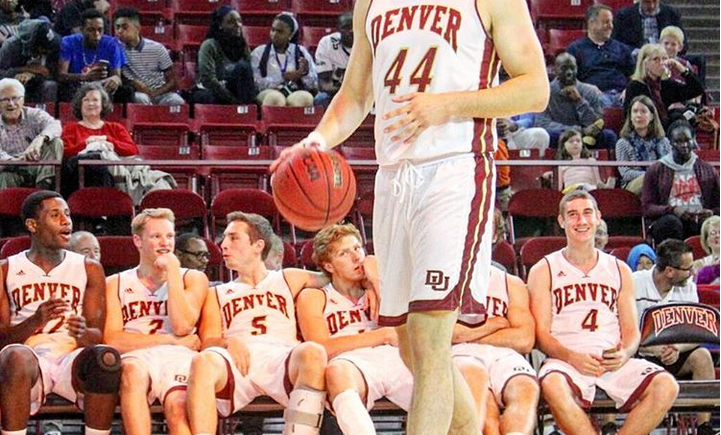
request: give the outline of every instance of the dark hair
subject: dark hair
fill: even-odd
[[[595,4],[588,8],[585,14],[585,23],[587,24],[591,19],[595,19],[603,9],[613,13],[613,9],[608,6],[603,4]]]
[[[99,19],[103,20],[104,25],[105,23],[104,16],[101,12],[94,8],[89,8],[85,10],[84,10],[81,15],[81,22],[84,27],[86,23],[89,20],[95,19]]]
[[[667,137],[671,140],[671,135],[674,130],[681,128],[687,128],[691,133],[693,138],[697,137],[696,136],[695,130],[691,124],[685,119],[677,119],[676,121],[672,122],[666,130]]]
[[[237,221],[244,222],[248,227],[249,231],[248,235],[251,243],[254,243],[259,240],[263,240],[265,244],[261,256],[262,260],[266,259],[272,247],[272,242],[274,234],[272,227],[269,221],[264,217],[254,213],[246,213],[238,211],[228,213],[227,218],[228,225],[232,222]]]
[[[556,155],[556,160],[570,160],[573,158],[565,151],[565,143],[573,137],[577,135],[583,138],[582,132],[578,128],[572,127],[565,130],[560,136],[558,140],[558,147]],[[582,149],[580,154],[581,158],[588,158],[592,156],[591,152],[587,149],[585,145],[582,140]]]
[[[629,109],[625,120],[620,132],[621,137],[627,138],[635,131],[631,120],[633,106],[638,102],[647,107],[651,113],[653,118],[650,122],[648,128],[648,135],[657,139],[663,138],[665,134],[657,109],[652,99],[645,95],[638,95],[633,99],[629,105]]]
[[[136,25],[140,23],[140,18],[138,10],[134,8],[130,7],[125,7],[117,9],[113,16],[113,22],[114,22],[121,18],[126,18],[134,22]]]
[[[108,113],[112,112],[113,108],[111,101],[107,93],[101,84],[96,82],[83,84],[76,92],[71,102],[73,114],[77,120],[82,120],[82,99],[91,91],[96,90],[100,92],[102,105],[101,114],[101,118],[104,118]]]
[[[37,218],[43,202],[44,200],[54,198],[63,198],[61,194],[55,191],[44,190],[34,192],[27,196],[23,202],[21,209],[21,218],[23,222],[27,219],[33,219]]]
[[[250,59],[250,50],[243,34],[236,38],[231,38],[222,30],[222,22],[226,15],[236,10],[226,4],[214,10],[211,14],[210,23],[206,39],[214,39],[220,44],[221,49],[228,58],[233,61],[237,61],[241,59]]]
[[[183,233],[175,238],[175,249],[179,251],[186,251],[190,242],[194,240],[204,241],[203,237],[193,233]]]
[[[300,49],[299,38],[299,25],[295,18],[290,13],[284,12],[275,16],[273,21],[279,20],[286,24],[291,30],[291,37],[289,43],[289,49],[291,44],[295,44],[294,57],[296,68],[299,63],[299,59],[303,55]],[[267,65],[269,58],[272,43],[270,40],[265,47],[259,63],[259,70],[262,77],[267,77]]]
[[[656,252],[657,254],[657,260],[656,265],[659,271],[663,271],[667,267],[679,267],[680,257],[684,254],[689,253],[693,253],[693,248],[685,242],[677,239],[667,239],[657,246]]]

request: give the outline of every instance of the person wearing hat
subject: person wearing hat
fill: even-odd
[[[255,48],[251,54],[251,62],[256,83],[259,89],[258,103],[263,105],[304,107],[313,105],[313,95],[318,89],[318,77],[314,61],[307,49],[297,43],[299,27],[298,23],[292,14],[284,12],[274,18],[270,32],[270,42]]]
[[[18,26],[18,35],[11,37],[0,48],[0,78],[14,78],[20,81],[25,87],[25,101],[32,102],[55,101],[57,96],[57,68],[60,45],[60,36],[52,30],[51,24],[46,18],[25,20]]]

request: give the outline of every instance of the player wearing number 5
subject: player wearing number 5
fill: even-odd
[[[594,235],[601,216],[594,198],[585,191],[574,191],[564,196],[560,203],[558,221],[566,233],[567,244],[565,248],[548,255],[533,267],[529,273],[528,286],[531,293],[531,308],[536,321],[536,346],[548,356],[539,372],[543,396],[549,405],[555,420],[563,432],[570,435],[597,433],[584,410],[592,404],[596,387],[602,388],[615,402],[620,412],[629,412],[620,434],[648,434],[660,423],[676,398],[678,386],[673,377],[659,366],[644,360],[633,358],[640,340],[631,271],[624,263],[594,248]]]
[[[380,325],[399,327],[400,344],[415,380],[408,426],[409,435],[446,435],[451,427],[455,434],[479,434],[480,430],[469,389],[452,363],[450,351],[451,338],[459,307],[462,312],[482,311],[489,276],[494,182],[493,153],[497,144],[495,118],[544,110],[550,93],[542,53],[524,0],[359,0],[355,2],[353,23],[354,43],[344,81],[317,128],[305,140],[281,153],[271,170],[301,148],[315,144],[324,149],[340,144],[359,126],[374,104],[376,108],[375,145],[379,168],[376,176],[373,237],[383,285]],[[511,78],[499,86],[497,76],[501,62]]]
[[[175,239],[174,216],[170,209],[144,209],[132,221],[133,241],[140,254],[140,262],[138,266],[107,278],[107,317],[105,327],[105,341],[122,352],[121,408],[125,432],[129,435],[151,435],[149,405],[158,399],[163,405],[170,434],[189,435],[190,431],[185,412],[185,391],[191,360],[201,344],[195,330],[208,289],[208,279],[202,272],[182,268],[174,252]]]

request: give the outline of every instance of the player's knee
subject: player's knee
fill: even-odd
[[[187,420],[186,407],[186,396],[184,392],[177,391],[169,393],[164,401],[163,405],[165,418],[169,422],[182,422]]]
[[[115,349],[111,347],[103,345],[93,345],[95,346],[85,347],[78,355],[75,362],[75,374],[84,386],[84,390],[89,393],[104,394],[113,394],[117,393],[120,385],[121,371],[121,360],[119,352]]]
[[[481,388],[487,388],[488,382],[488,372],[478,365],[461,360],[456,360],[454,363],[456,364],[463,377],[472,389]]]
[[[715,374],[713,370],[713,362],[712,357],[708,349],[701,347],[699,347],[690,354],[687,361],[690,366],[691,371],[694,376],[694,379],[702,379],[698,375],[709,374],[713,377]]]
[[[31,351],[27,348],[19,346],[13,346],[5,349],[0,355],[0,378],[4,384],[9,380],[13,380],[17,381],[30,379],[37,373],[38,367],[37,360]]]
[[[559,373],[550,373],[543,378],[541,382],[541,387],[544,398],[550,402],[558,402],[568,398],[568,386],[567,381],[564,376]]]
[[[189,384],[196,385],[212,385],[216,380],[218,376],[218,373],[225,369],[223,359],[217,353],[204,351],[197,354],[192,359],[189,375]]]
[[[304,342],[298,346],[297,353],[298,361],[304,369],[312,368],[315,369],[322,369],[324,370],[327,364],[327,354],[324,347],[314,342]]]
[[[150,380],[147,366],[141,361],[135,358],[127,358],[122,360],[121,391],[126,392],[141,389],[147,390],[147,387]]]
[[[351,387],[352,383],[352,375],[348,366],[349,363],[342,361],[334,361],[327,366],[325,373],[326,387],[332,399],[341,392]]]
[[[535,379],[528,376],[516,376],[509,381],[504,390],[504,401],[507,403],[525,403],[535,409],[540,393],[538,383]]]
[[[677,396],[679,391],[679,386],[675,378],[670,374],[666,372],[662,372],[655,376],[648,387],[648,394],[651,398],[651,403],[657,404],[657,406],[670,408]]]

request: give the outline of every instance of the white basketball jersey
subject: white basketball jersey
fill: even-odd
[[[323,288],[326,298],[324,313],[329,332],[331,336],[346,336],[359,334],[369,330],[377,328],[377,323],[371,320],[365,308],[366,302],[366,296],[365,294],[355,303],[340,293],[329,283]]]
[[[293,295],[281,271],[268,271],[268,275],[255,287],[243,283],[231,282],[214,287],[220,307],[224,337],[241,336],[250,340],[290,345],[299,344]]]
[[[621,277],[616,258],[597,250],[598,262],[591,271],[587,274],[574,266],[564,257],[562,249],[544,257],[550,269],[551,285],[552,315],[551,334],[563,345],[574,351],[590,353],[599,353],[606,349],[614,347],[620,342],[620,327],[618,317],[617,299],[621,288]]]
[[[393,165],[402,160],[420,161],[431,160],[462,153],[477,153],[494,152],[497,142],[495,120],[453,117],[446,124],[428,127],[410,146],[391,141],[391,136],[383,133],[384,128],[398,121],[398,118],[383,120],[383,115],[400,106],[391,98],[416,92],[439,93],[486,89],[498,84],[497,75],[500,63],[492,42],[484,30],[476,5],[476,0],[373,0],[369,6],[365,27],[373,55],[372,77],[377,117],[375,125],[376,149],[377,160],[381,166]]]
[[[494,317],[506,317],[508,310],[508,290],[507,273],[496,267],[490,266],[489,288],[487,292],[485,305],[486,309],[486,314],[460,314],[457,322],[468,326],[478,326],[484,323],[488,319]]]
[[[59,298],[69,302],[71,313],[81,315],[84,295],[87,284],[87,275],[85,267],[85,256],[69,251],[65,251],[65,257],[62,262],[46,274],[43,270],[27,258],[28,251],[24,251],[8,258],[8,267],[5,279],[5,287],[10,305],[11,325],[15,326],[31,317],[42,303],[53,298]],[[48,322],[40,332],[47,333],[68,332],[64,318]]]
[[[142,283],[138,276],[138,267],[119,273],[118,294],[121,305],[124,331],[142,334],[173,334],[170,324],[167,309],[168,289],[167,282],[153,292]],[[188,269],[180,268],[181,275],[184,279]]]

